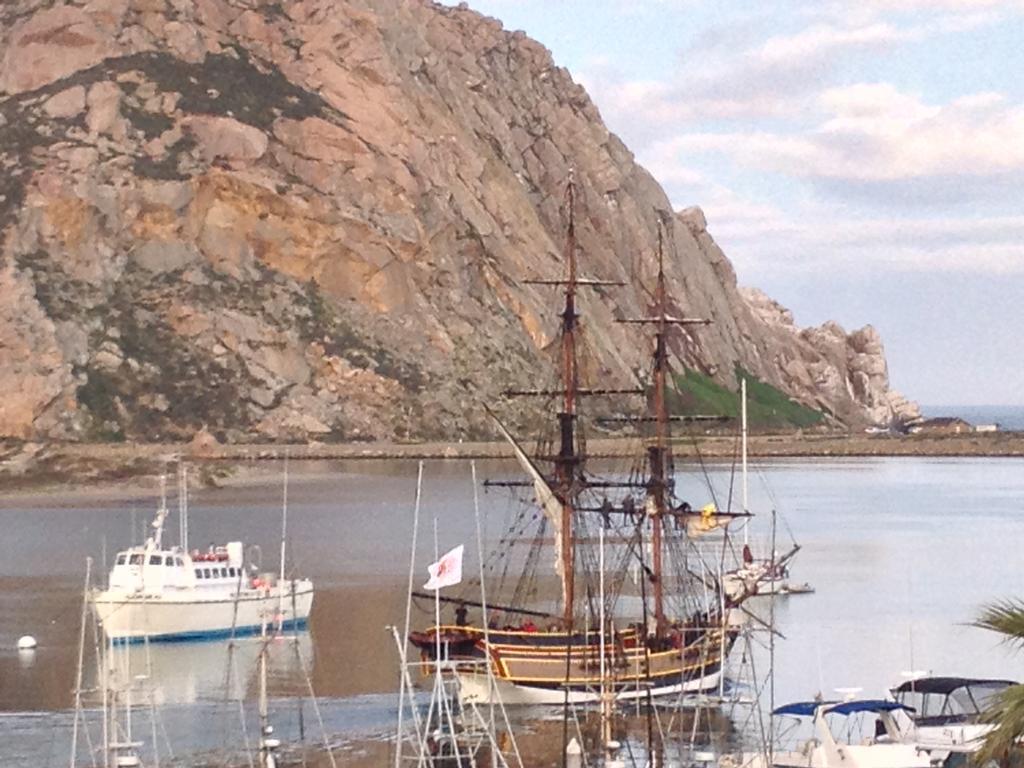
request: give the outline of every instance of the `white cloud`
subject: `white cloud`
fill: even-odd
[[[890,212],[874,216],[857,215],[855,209],[818,199],[806,199],[784,205],[727,187],[705,174],[687,167],[671,142],[663,142],[639,159],[664,183],[676,208],[697,204],[704,208],[710,232],[732,260],[742,283],[759,284],[782,273],[811,276],[863,275],[867,272],[907,274],[943,272],[969,274],[1024,275],[1024,216],[951,216],[947,214],[919,216]]]
[[[872,9],[903,11],[932,11],[936,10],[957,11],[1007,10],[1024,10],[1024,4],[1018,0],[863,0],[863,6]]]
[[[999,22],[1010,3],[941,2],[930,6],[923,1],[919,10],[912,0],[907,0],[906,10],[919,12],[894,16],[891,12],[900,0],[881,0],[871,5],[814,6],[802,15],[810,23],[798,32],[764,37],[763,32],[773,21],[772,17],[747,15],[703,32],[681,54],[679,67],[661,79],[628,80],[617,76],[610,66],[595,66],[582,74],[582,80],[610,122],[633,124],[644,121],[639,138],[652,137],[680,123],[698,123],[708,119],[799,118],[843,63],[855,57],[895,50],[901,45],[964,32]],[[1011,5],[1024,8],[1024,1]]]
[[[887,23],[876,23],[868,25],[850,28],[842,28],[827,24],[815,24],[794,35],[770,37],[756,50],[748,53],[748,60],[758,61],[765,66],[785,65],[789,66],[816,63],[839,52],[860,49],[868,49],[916,38],[920,33],[916,30],[900,30]]]
[[[991,24],[1007,11],[1006,4],[949,2],[924,8],[878,1],[857,14],[834,8],[801,16],[808,23],[796,33],[752,38],[749,17],[733,35],[728,28],[715,29],[696,40],[682,69],[663,79],[623,82],[605,70],[589,84],[612,128],[621,131],[644,165],[664,184],[676,206],[699,204],[706,212],[710,230],[734,263],[742,281],[754,284],[782,272],[818,277],[829,274],[952,272],[1024,275],[1024,217],[1004,217],[984,211],[1004,210],[1008,191],[1024,182],[1024,104],[987,89],[937,102],[887,82],[835,83],[839,63],[860,56]],[[736,120],[723,129],[722,118]],[[719,182],[728,177],[733,188]]]
[[[966,96],[942,105],[932,105],[887,83],[856,85],[826,90],[816,100],[825,117],[818,125],[797,133],[757,131],[699,132],[681,134],[658,144],[657,153],[724,153],[742,166],[775,172],[794,177],[860,182],[879,182],[938,177],[978,177],[1024,172],[1024,105],[1008,104],[1003,95],[987,92]]]
[[[711,231],[732,259],[742,282],[756,284],[783,272],[820,277],[828,273],[834,280],[844,274],[861,275],[868,273],[947,273],[1005,275],[1024,275],[1024,218],[956,219],[869,219],[837,217],[835,211],[817,207],[788,213],[793,218],[784,224],[719,226],[715,208],[709,205],[705,210]]]

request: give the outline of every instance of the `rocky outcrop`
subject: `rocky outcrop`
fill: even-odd
[[[647,309],[659,223],[668,226],[666,267],[679,311],[710,317],[714,325],[674,339],[676,355],[726,386],[735,387],[736,365],[848,423],[886,420],[902,406],[888,390],[880,342],[869,328],[848,337],[838,327],[799,331],[738,289],[731,265],[709,234],[699,208],[674,213],[662,190],[607,128],[587,96],[537,43],[469,10],[409,0],[195,0],[90,0],[78,3],[22,0],[1,7],[3,67],[0,73],[0,358],[8,396],[0,407],[0,434],[43,439],[179,439],[207,432],[219,440],[348,440],[475,435],[489,430],[477,402],[496,399],[505,387],[537,387],[558,323],[554,289],[521,281],[562,274],[566,179],[573,168],[578,185],[577,232],[584,272],[627,285],[590,291],[583,298],[589,378],[629,385],[646,368],[647,346],[615,320]]]
[[[741,293],[751,311],[763,321],[767,333],[773,339],[767,348],[781,351],[776,358],[781,375],[780,387],[785,391],[814,393],[814,405],[847,423],[866,422],[877,425],[902,425],[921,417],[918,406],[890,388],[885,354],[879,333],[870,325],[849,334],[834,321],[815,328],[801,329],[796,326],[791,313],[757,289],[743,288]]]

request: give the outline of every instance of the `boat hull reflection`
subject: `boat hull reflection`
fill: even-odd
[[[116,645],[109,651],[112,655],[112,668],[125,677],[144,678],[155,705],[189,705],[201,702],[237,701],[255,697],[258,684],[258,660],[263,639],[259,637],[246,637],[228,641],[210,641],[181,644],[145,644]],[[268,673],[273,689],[282,694],[297,694],[306,690],[306,681],[312,670],[313,644],[309,632],[283,633],[268,638]]]

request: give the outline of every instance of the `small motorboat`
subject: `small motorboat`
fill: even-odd
[[[740,763],[745,768],[888,768],[929,768],[935,764],[927,751],[899,740],[900,731],[893,717],[894,713],[912,711],[909,707],[894,701],[872,699],[866,700],[797,702],[774,709],[773,715],[811,718],[814,735],[791,750],[774,750],[770,756],[763,753],[745,754]],[[857,715],[867,715],[876,717],[874,732],[877,736],[868,735],[858,743],[847,743],[837,738],[829,722],[832,716],[852,717]],[[853,733],[857,729],[842,729]]]
[[[926,676],[908,680],[890,690],[894,701],[906,707],[906,719],[900,717],[900,740],[931,751],[934,757],[941,757],[943,752],[972,752],[977,750],[994,725],[982,722],[982,714],[993,702],[993,698],[1017,683],[1011,680],[937,676]]]

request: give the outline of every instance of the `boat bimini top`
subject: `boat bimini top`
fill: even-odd
[[[992,698],[1017,683],[1010,680],[955,677],[925,677],[906,681],[890,690],[895,701],[912,707],[915,714],[910,716],[918,726],[933,726],[972,722],[992,703]]]
[[[775,709],[772,714],[810,717],[815,715],[820,710],[822,715],[829,714],[852,715],[860,713],[871,713],[878,714],[901,710],[913,713],[914,708],[898,702],[875,699],[868,700],[853,700],[840,702],[834,701],[817,701],[799,702],[782,706]]]

